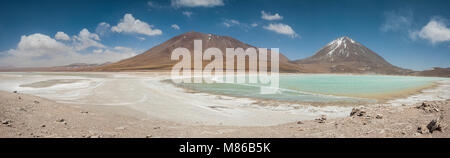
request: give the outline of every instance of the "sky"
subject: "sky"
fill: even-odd
[[[380,55],[393,65],[415,70],[423,70],[435,67],[450,67],[450,1],[446,0],[149,0],[38,0],[1,0],[0,5],[0,67],[56,66],[77,63],[102,63],[110,61],[116,61],[139,54],[177,35],[192,31],[230,36],[250,45],[265,48],[277,48],[291,60],[301,59],[310,56],[331,41],[342,36],[347,36],[361,43]]]

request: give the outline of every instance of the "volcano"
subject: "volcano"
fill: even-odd
[[[301,65],[304,70],[308,72],[317,73],[365,73],[388,74],[394,74],[403,75],[408,74],[412,72],[412,70],[403,69],[393,65],[386,61],[385,59],[362,44],[348,37],[344,36],[332,41],[322,48],[312,56],[307,58],[295,61],[294,62]]]
[[[253,47],[257,49],[257,47],[249,45],[231,37],[226,36],[222,36],[211,34],[207,34],[196,32],[188,32],[172,38],[169,40],[157,46],[156,46],[141,54],[118,62],[94,68],[94,70],[99,71],[108,71],[139,70],[170,70],[178,61],[174,61],[170,59],[172,51],[177,48],[187,48],[191,52],[191,56],[193,56],[194,48],[194,40],[202,40],[202,46],[204,51],[209,48],[217,48],[221,50],[224,55],[225,60],[225,56],[226,48],[241,48],[245,49]],[[299,72],[301,67],[297,64],[290,61],[287,57],[280,53],[279,58],[279,66],[280,72]],[[270,70],[270,57],[271,53],[268,49],[268,66]],[[211,61],[203,61],[203,67],[207,65]],[[246,63],[248,70],[248,60]]]

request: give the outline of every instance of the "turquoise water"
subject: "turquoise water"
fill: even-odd
[[[444,78],[422,77],[398,76],[366,75],[331,75],[327,74],[321,75],[302,75],[280,75],[280,93],[276,94],[260,94],[260,84],[240,84],[218,83],[209,84],[203,83],[185,83],[177,84],[178,86],[200,92],[251,98],[296,102],[376,102],[377,100],[359,96],[366,96],[386,94],[409,90],[425,86],[430,84],[434,81],[445,80]]]

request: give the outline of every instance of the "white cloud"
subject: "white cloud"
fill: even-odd
[[[172,27],[172,28],[176,30],[180,30],[180,27],[176,24],[174,24],[170,26]]]
[[[148,1],[147,4],[149,7],[154,8],[162,8],[163,6],[156,2],[152,1]]]
[[[450,41],[450,28],[448,28],[444,20],[436,19],[436,18],[430,20],[427,25],[426,25],[419,31],[414,31],[409,34],[412,39],[416,39],[417,37],[428,40],[433,44]]]
[[[57,32],[55,35],[55,39],[59,40],[63,40],[66,41],[70,40],[70,38],[66,33],[62,32]]]
[[[253,27],[257,27],[259,25],[256,23],[252,23],[251,26]]]
[[[227,27],[231,27],[236,25],[240,25],[241,23],[239,21],[232,19],[227,19],[222,23]]]
[[[33,34],[28,36],[24,35],[25,36],[21,36],[21,39],[16,49],[8,50],[8,54],[19,57],[28,57],[49,56],[61,54],[65,52],[70,52],[71,48],[60,42],[59,42],[52,38],[48,36],[42,34],[36,33],[38,34]]]
[[[100,41],[100,37],[97,34],[89,32],[86,28],[83,28],[77,36],[74,36],[75,46],[76,49],[79,50],[83,50],[92,47],[105,48],[105,46],[97,41]]]
[[[78,47],[78,43],[74,43],[73,45],[67,45],[48,36],[36,32],[35,34],[27,35],[22,36],[17,48],[9,50],[5,52],[1,52],[1,54],[6,54],[0,60],[0,66],[11,67],[9,66],[18,67],[32,67],[55,66],[68,65],[74,63],[95,63],[99,64],[107,62],[114,62],[137,55],[134,49],[123,47],[115,47],[113,48],[105,47],[101,49],[96,49],[91,52],[87,51],[80,52],[76,47]],[[90,39],[100,39],[91,33],[84,29],[83,29],[77,37],[77,39],[82,39],[87,37]]]
[[[94,53],[101,53],[105,50],[101,49],[97,49],[92,52]]]
[[[233,24],[238,24],[236,25],[240,24],[240,22],[236,20],[232,19],[229,21]]]
[[[381,31],[385,32],[392,31],[401,31],[410,29],[411,26],[413,21],[413,14],[412,10],[408,9],[401,9],[403,10],[398,10],[387,12],[384,13],[385,19],[381,27]]]
[[[191,17],[193,13],[194,12],[187,11],[183,11],[182,14],[188,17]]]
[[[176,8],[185,7],[210,7],[223,6],[224,4],[223,0],[171,0],[171,5]]]
[[[149,36],[161,35],[162,33],[162,31],[158,29],[154,29],[152,28],[153,26],[148,24],[145,22],[138,20],[140,19],[136,19],[131,15],[133,14],[125,14],[123,20],[122,18],[121,22],[111,28],[111,31],[121,33],[121,32],[128,33],[134,33],[143,34]]]
[[[231,27],[231,24],[226,22],[222,23],[227,27]]]
[[[265,29],[276,32],[277,33],[287,35],[293,38],[298,37],[298,34],[288,25],[279,23],[277,24],[269,24],[268,26],[264,26]]]
[[[126,47],[121,46],[117,46],[113,48],[115,49],[113,50],[117,50],[121,52],[134,52],[134,49]]]
[[[277,13],[276,13],[272,15],[269,13],[264,12],[266,11],[261,11],[262,16],[261,17],[262,19],[271,21],[274,20],[279,20],[283,19],[283,16],[282,16]]]
[[[100,35],[104,35],[110,31],[110,26],[111,28],[110,24],[109,24],[105,22],[102,22],[98,24],[96,28],[95,32]]]

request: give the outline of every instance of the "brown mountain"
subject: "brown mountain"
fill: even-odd
[[[440,77],[450,77],[450,67],[448,68],[439,68],[437,67],[430,70],[427,70],[414,73],[416,74],[414,75],[423,76]]]
[[[16,67],[4,68],[0,68],[0,72],[27,72],[40,71],[47,72],[66,71],[80,71],[88,69],[92,69],[97,67],[106,65],[110,63],[111,62],[105,62],[107,63],[99,64],[92,64],[80,63],[76,63],[68,65],[59,66],[45,67]]]
[[[294,61],[299,64],[300,64],[305,71],[315,73],[366,73],[389,74],[408,74],[412,72],[411,70],[403,69],[395,66],[389,63],[384,59],[376,53],[366,47],[360,43],[353,40],[348,37],[341,37],[331,42],[317,52],[312,56],[305,59]]]
[[[194,40],[202,40],[203,52],[207,49],[212,47],[219,48],[225,56],[226,49],[227,48],[242,48],[246,49],[251,47],[256,48],[256,47],[250,45],[242,42],[233,38],[226,36],[220,36],[211,34],[207,34],[196,32],[188,32],[175,37],[159,45],[154,47],[143,53],[134,57],[123,60],[118,62],[103,66],[97,67],[90,70],[97,71],[111,71],[134,70],[170,70],[173,66],[180,61],[170,61],[171,53],[174,49],[182,47],[188,49],[191,53],[191,57],[193,57],[194,44]],[[300,66],[292,62],[286,57],[280,53],[279,59],[280,72],[299,72]],[[270,66],[270,51],[268,51],[268,66]],[[203,61],[203,67],[210,62],[211,61]],[[223,59],[225,59],[224,55]]]

